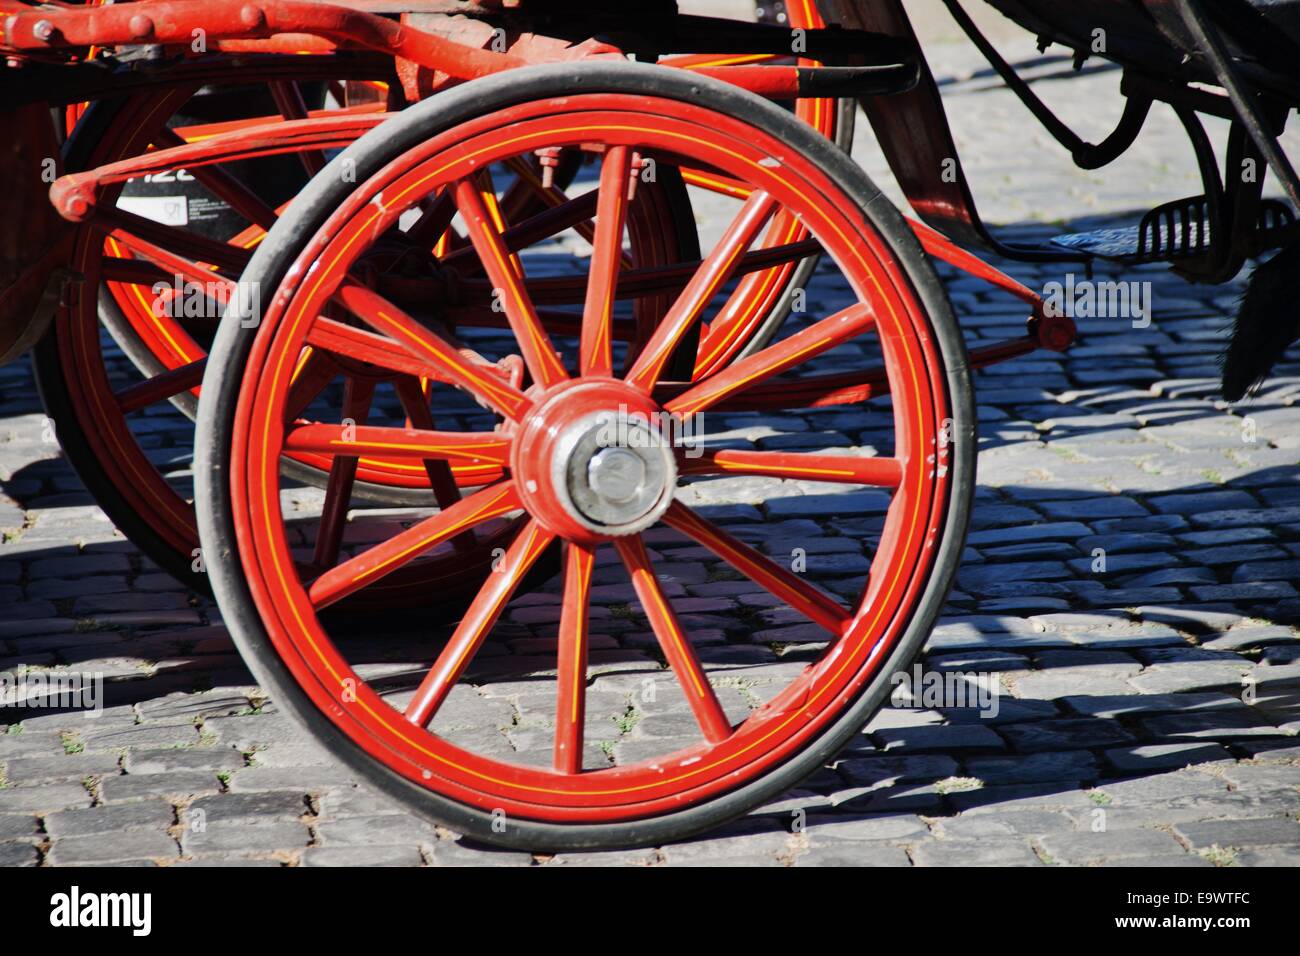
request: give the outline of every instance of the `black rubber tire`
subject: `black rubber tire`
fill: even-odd
[[[274,651],[243,575],[229,495],[230,439],[242,372],[254,338],[241,329],[238,312],[228,313],[219,330],[203,386],[206,398],[200,410],[197,477],[200,525],[215,591],[236,644],[261,685],[323,745],[366,780],[421,815],[486,842],[537,851],[652,845],[678,840],[723,823],[784,792],[824,765],[872,716],[890,692],[890,675],[909,665],[921,649],[944,603],[961,558],[975,481],[976,414],[964,343],[943,287],[915,237],[899,213],[842,151],[773,104],[727,84],[668,68],[628,63],[591,62],[530,67],[467,83],[420,103],[357,141],[334,162],[351,161],[362,183],[393,157],[460,122],[522,101],[594,91],[649,94],[708,106],[756,125],[815,163],[852,198],[891,245],[928,316],[943,363],[953,417],[953,461],[943,533],[933,549],[933,563],[920,600],[902,638],[859,698],[828,726],[812,745],[753,782],[680,811],[635,821],[588,825],[564,825],[511,818],[495,828],[490,814],[428,792],[371,760],[313,705]],[[276,289],[296,250],[309,241],[345,195],[335,168],[327,168],[314,180],[255,255],[244,277]]]

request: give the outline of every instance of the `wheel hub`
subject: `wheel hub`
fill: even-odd
[[[531,512],[549,529],[572,540],[595,541],[634,534],[657,522],[672,501],[677,473],[671,438],[661,426],[664,415],[643,395],[618,381],[577,382],[562,387],[539,403],[522,424],[513,466],[520,492]]]

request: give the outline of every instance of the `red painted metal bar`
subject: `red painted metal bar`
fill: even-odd
[[[316,36],[340,46],[373,50],[416,63],[464,80],[529,65],[523,58],[476,48],[374,14],[312,0],[259,0],[247,3],[196,3],[183,0],[140,0],[134,3],[92,7],[41,8],[11,15],[4,20],[4,46],[19,51],[39,51],[69,47],[107,46],[146,43],[191,47],[197,29],[210,41],[263,39],[282,34]]]
[[[310,149],[343,148],[388,118],[389,114],[372,112],[325,116],[293,121],[280,121],[260,126],[241,128],[209,137],[196,142],[171,145],[86,171],[62,176],[50,188],[50,199],[63,217],[73,221],[83,221],[95,212],[99,189],[107,185],[182,167],[192,171],[204,166]],[[160,137],[170,144],[169,134],[165,132]]]

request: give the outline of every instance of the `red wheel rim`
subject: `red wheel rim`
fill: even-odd
[[[298,256],[259,324],[235,411],[231,457],[231,502],[243,573],[268,635],[281,659],[316,706],[370,757],[425,789],[484,810],[549,821],[612,822],[680,809],[744,784],[797,753],[854,700],[899,639],[924,588],[944,519],[950,461],[940,423],[950,418],[943,367],[919,301],[885,240],[838,185],[809,161],[757,127],[697,105],[642,96],[601,94],[525,103],[465,123],[400,156],[349,196]],[[515,424],[497,435],[514,442],[533,428],[569,435],[584,421],[564,390],[591,381],[594,391],[635,388],[652,406],[687,417],[874,327],[893,397],[894,456],[866,466],[843,457],[716,453],[708,463],[720,472],[797,474],[811,465],[830,481],[834,464],[859,482],[893,488],[878,555],[858,603],[849,610],[675,502],[663,520],[722,556],[762,585],[837,634],[821,659],[737,725],[723,712],[656,579],[638,532],[612,539],[699,724],[701,744],[631,766],[574,772],[582,705],[570,696],[583,685],[593,541],[553,515],[540,464],[511,454],[512,475],[395,539],[304,585],[295,570],[280,507],[278,462],[286,441],[283,410],[290,371],[329,301],[342,301],[368,328],[405,347]],[[537,148],[594,144],[604,149],[601,185],[620,184],[629,154],[642,149],[746,182],[754,190],[740,213],[657,328],[622,384],[615,382],[601,337],[618,272],[596,246],[578,351],[566,369],[530,311],[528,282],[500,254],[500,238],[486,225],[474,237],[493,281],[504,290],[519,349],[537,385],[526,393],[504,386],[389,301],[345,278],[371,235],[382,231],[411,203],[446,186],[467,221],[481,221],[469,183],[476,165]],[[421,538],[444,540],[479,516],[515,512],[528,503],[526,524],[402,712],[361,679],[321,623],[317,608],[410,552]],[[566,537],[565,601],[559,633],[556,747],[552,770],[508,762],[462,748],[425,729],[531,564],[556,536]],[[719,289],[743,251],[778,210],[790,212],[819,239],[858,297],[858,303],[694,384],[664,388],[662,373],[677,342],[708,299]]]

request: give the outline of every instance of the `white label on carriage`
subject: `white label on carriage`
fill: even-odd
[[[174,196],[121,196],[117,203],[118,208],[165,225],[176,226],[183,226],[189,223],[187,196],[182,195]]]

